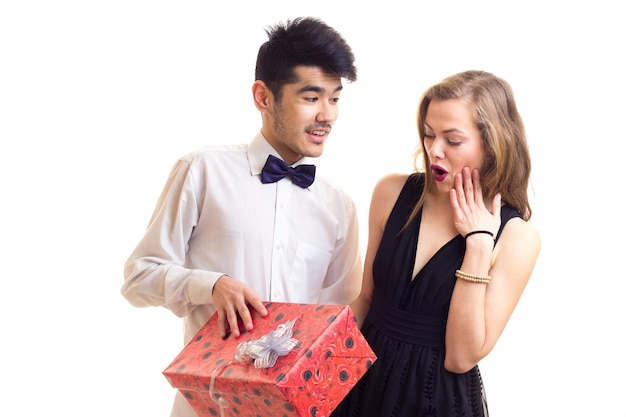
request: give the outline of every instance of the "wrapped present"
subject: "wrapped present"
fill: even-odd
[[[237,337],[221,338],[218,333],[217,314],[213,315],[163,372],[169,383],[181,393],[200,417],[326,417],[330,414],[375,361],[376,357],[358,328],[351,309],[347,306],[283,303],[266,303],[269,314],[265,317],[253,315],[254,329]]]

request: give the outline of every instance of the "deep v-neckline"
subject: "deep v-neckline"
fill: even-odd
[[[428,259],[426,261],[419,270],[415,270],[415,265],[417,258],[417,248],[419,241],[419,236],[421,231],[422,217],[423,212],[421,208],[416,216],[416,229],[414,233],[415,237],[413,247],[412,266],[413,264],[412,273],[409,278],[411,282],[415,282],[418,280],[419,276],[423,274],[423,272],[428,270],[428,268],[441,253],[456,240],[462,235],[458,234],[447,241],[433,253],[433,255]]]
[[[435,252],[432,257],[429,258],[421,268],[410,277],[411,281],[415,282],[419,276],[423,274],[439,255],[452,244],[456,240],[461,236],[459,234],[448,241]],[[414,254],[413,260],[413,264],[415,264],[416,256]],[[417,250],[417,243],[415,246],[415,254]]]

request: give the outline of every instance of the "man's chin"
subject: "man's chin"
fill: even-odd
[[[324,149],[324,145],[323,143],[318,145],[308,146],[304,151],[303,156],[314,158],[320,157],[323,153]]]

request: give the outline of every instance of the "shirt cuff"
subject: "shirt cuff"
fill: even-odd
[[[213,288],[217,280],[226,273],[219,272],[196,270],[189,276],[189,280],[187,286],[187,294],[190,304],[195,305],[200,305],[213,304],[213,300],[212,296]]]

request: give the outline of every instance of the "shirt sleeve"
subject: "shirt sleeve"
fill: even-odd
[[[164,306],[180,317],[184,317],[198,305],[212,304],[212,287],[223,272],[185,268],[186,253],[190,237],[199,217],[201,200],[198,194],[203,191],[196,182],[188,161],[181,159],[174,166],[158,201],[154,212],[144,235],[124,265],[124,281],[121,291],[123,296],[134,306],[140,307],[155,306]]]
[[[338,241],[332,259],[327,272],[323,287],[320,293],[319,304],[335,304],[348,305],[357,297],[361,289],[363,269],[361,259],[358,218],[355,203],[350,199],[346,197],[345,202],[345,215],[346,215],[342,237]]]

